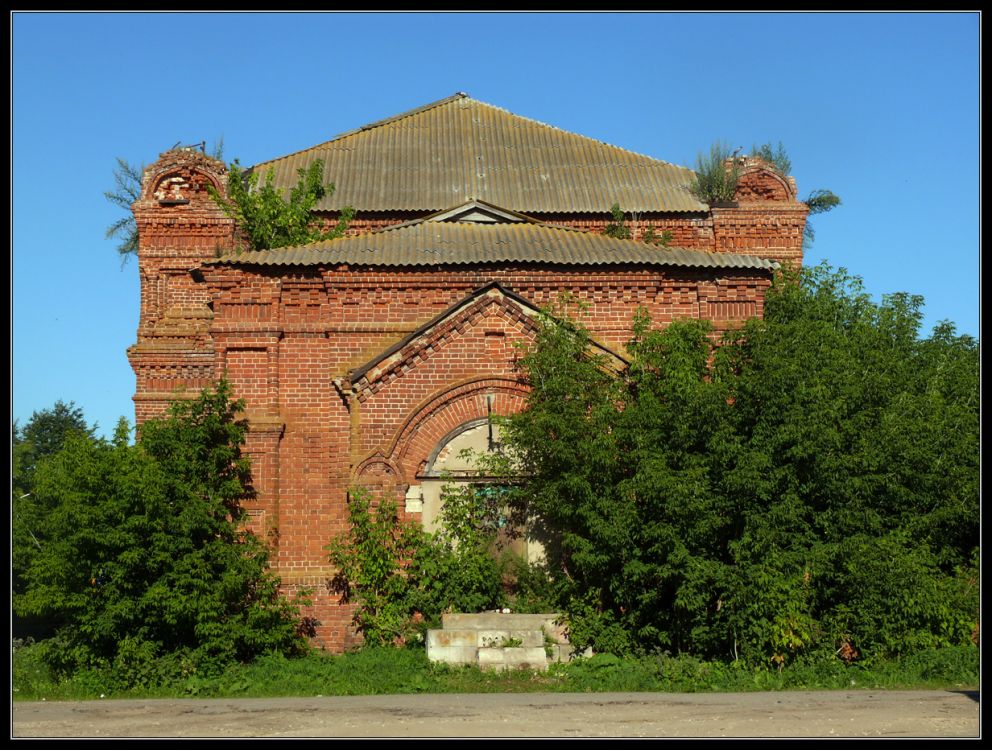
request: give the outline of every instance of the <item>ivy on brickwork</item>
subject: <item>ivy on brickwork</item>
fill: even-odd
[[[298,169],[299,181],[285,199],[282,190],[275,185],[274,171],[269,169],[263,182],[258,172],[245,172],[236,159],[229,167],[227,199],[208,186],[208,192],[220,208],[237,222],[238,228],[251,250],[261,250],[298,245],[339,237],[343,235],[355,213],[352,207],[343,208],[337,223],[328,230],[322,220],[313,214],[313,209],[321,199],[333,193],[335,185],[323,182],[324,163],[318,159],[307,167]]]

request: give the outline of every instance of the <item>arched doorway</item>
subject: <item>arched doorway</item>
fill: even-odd
[[[500,484],[480,470],[480,458],[501,448],[501,433],[499,425],[487,418],[469,420],[452,430],[441,439],[429,456],[422,470],[416,477],[407,494],[408,501],[414,497],[420,509],[423,526],[427,531],[436,531],[441,523],[441,512],[446,492],[458,491],[466,485],[473,485],[477,492],[486,493],[497,509],[493,522],[499,527],[498,538],[501,549],[510,551],[531,562],[543,557],[540,546],[526,538],[526,534],[512,527],[506,515],[499,508]]]

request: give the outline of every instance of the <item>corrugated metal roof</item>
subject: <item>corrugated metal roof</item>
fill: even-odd
[[[530,213],[605,212],[616,202],[626,211],[704,212],[708,209],[686,190],[693,171],[518,116],[460,93],[453,96],[343,134],[311,148],[254,166],[253,171],[274,171],[276,186],[287,188],[297,185],[298,171],[319,158],[324,160],[324,178],[335,183],[337,189],[317,205],[317,210],[336,210],[349,205],[360,211],[438,210],[475,197],[513,210]]]
[[[711,268],[772,269],[779,267],[776,262],[752,256],[658,247],[631,240],[620,240],[599,234],[536,223],[477,224],[422,220],[377,232],[345,237],[303,246],[241,253],[216,259],[213,264],[277,266],[305,266],[346,264],[360,266],[411,266],[470,265],[496,263],[536,263],[560,265],[639,265]]]

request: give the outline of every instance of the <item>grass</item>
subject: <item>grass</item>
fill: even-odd
[[[417,693],[496,692],[731,692],[811,689],[975,689],[979,683],[979,650],[975,647],[943,648],[869,666],[846,665],[835,657],[790,665],[781,670],[747,668],[738,663],[705,662],[692,657],[659,655],[623,659],[607,654],[552,667],[546,672],[517,671],[504,673],[484,672],[476,668],[431,664],[422,649],[369,649],[336,657],[319,652],[293,660],[277,655],[266,656],[249,665],[238,665],[211,679],[192,674],[166,685],[133,687],[127,690],[112,690],[113,676],[97,671],[80,673],[68,680],[56,681],[38,656],[37,644],[17,648],[13,655],[12,695],[15,700],[85,700],[101,698],[262,697],[298,697]]]

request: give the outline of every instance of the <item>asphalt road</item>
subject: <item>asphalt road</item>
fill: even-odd
[[[104,700],[81,702],[15,702],[12,711],[12,737],[591,737],[980,737],[980,708],[978,691],[813,691],[799,692],[669,694],[661,693],[501,694],[410,695],[260,699]]]

